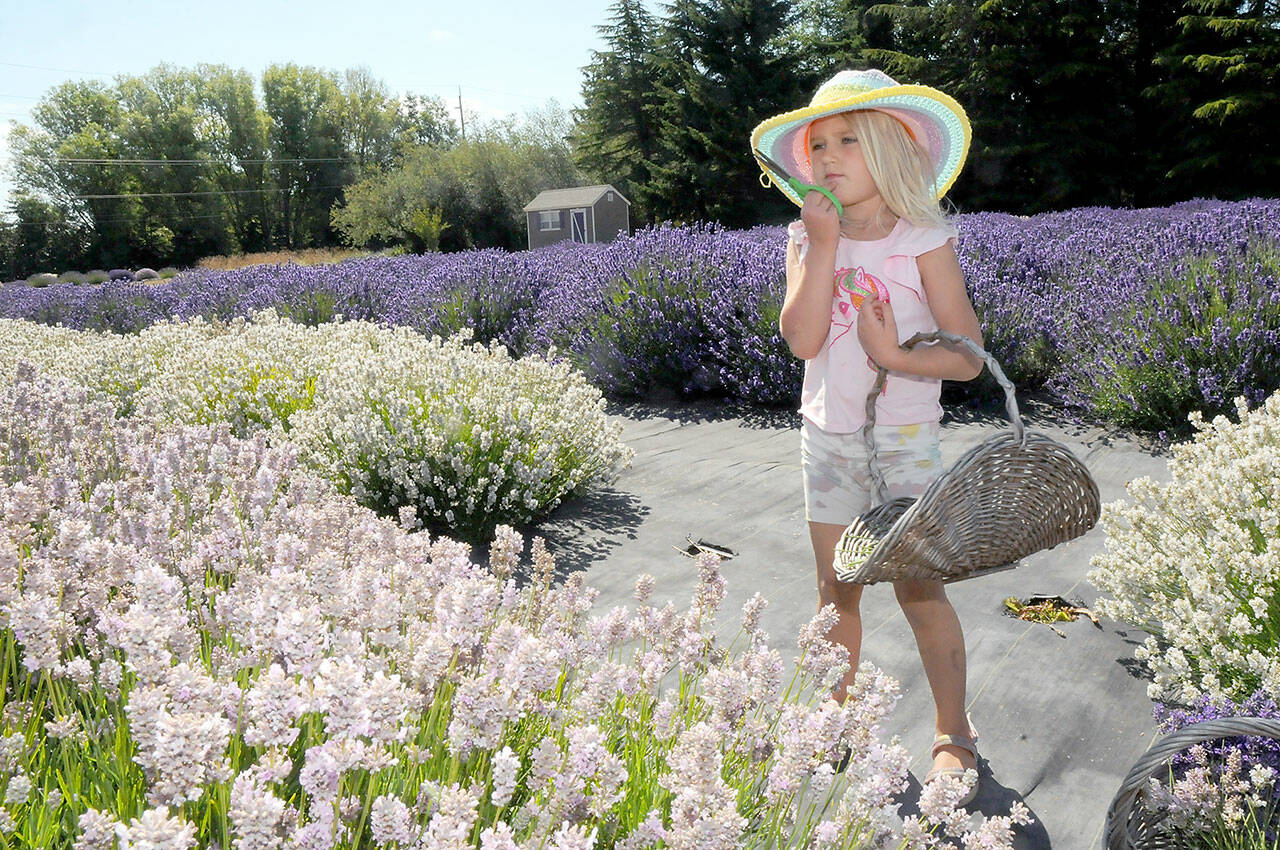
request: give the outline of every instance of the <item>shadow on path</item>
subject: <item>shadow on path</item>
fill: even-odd
[[[1011,788],[1000,783],[994,775],[987,760],[980,757],[978,766],[979,778],[979,792],[976,799],[966,808],[972,813],[988,816],[1007,815],[1013,803],[1020,802],[1027,805],[1023,795]],[[1033,810],[1029,812],[1033,822],[1025,826],[1015,826],[1014,850],[1051,850],[1051,841],[1045,828]],[[920,814],[918,804],[922,786],[914,775],[909,775],[909,785],[897,798],[900,808],[900,815],[904,817]]]
[[[606,560],[611,552],[628,540],[635,540],[637,530],[650,511],[636,495],[606,487],[595,489],[558,507],[550,516],[528,530],[526,537],[542,536],[556,561],[556,579],[562,579],[571,573],[585,570],[594,563]]]
[[[734,420],[749,429],[799,429],[801,418],[794,405],[770,408],[749,405],[739,401],[702,399],[689,401],[673,401],[651,400],[628,402],[609,402],[606,407],[607,414],[639,421],[657,418],[665,419],[685,425]]]

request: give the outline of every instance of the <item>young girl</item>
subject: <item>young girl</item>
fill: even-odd
[[[898,345],[919,331],[947,330],[982,341],[954,249],[955,231],[945,220],[938,201],[958,176],[969,147],[970,127],[962,109],[949,95],[925,86],[900,85],[880,71],[842,71],[819,88],[809,106],[764,121],[752,132],[752,146],[789,172],[771,181],[801,207],[801,220],[790,226],[786,265],[787,289],[779,325],[793,353],[805,361],[801,440],[806,516],[817,564],[819,605],[835,604],[840,618],[828,637],[848,648],[851,666],[832,698],[842,702],[859,663],[861,586],[836,581],[833,550],[847,524],[871,506],[872,488],[863,436],[866,402],[880,364],[888,370],[887,382],[877,402],[874,435],[890,498],[919,495],[942,471],[938,442],[941,379],[968,380],[978,375],[983,363],[966,350],[936,343],[905,350]],[[895,595],[913,631],[936,707],[935,761],[926,781],[976,768],[976,738],[965,713],[965,653],[960,623],[939,581],[902,581],[894,583]],[[818,190],[802,195],[786,181],[787,175],[830,191],[843,210]],[[975,785],[963,804],[977,795]]]

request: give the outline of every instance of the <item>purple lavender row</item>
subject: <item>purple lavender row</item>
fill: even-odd
[[[778,226],[737,231],[702,225],[649,229],[607,245],[558,245],[517,254],[491,249],[452,254],[360,258],[328,266],[268,265],[223,272],[192,270],[154,286],[117,281],[96,286],[7,287],[0,292],[0,316],[131,333],[165,317],[201,315],[224,320],[270,307],[297,321],[314,324],[341,316],[409,326],[431,335],[471,327],[480,341],[498,340],[517,355],[557,348],[611,398],[643,397],[659,391],[684,397],[719,396],[763,405],[790,404],[798,395],[801,368],[777,333],[777,315],[785,287],[782,272],[785,231]],[[1085,208],[1024,218],[991,212],[957,216],[960,258],[990,349],[1022,391],[1042,391],[1084,417],[1151,429],[1180,426],[1189,410],[1224,411],[1238,394],[1255,404],[1280,386],[1280,200],[1196,201],[1165,208],[1134,210]]]

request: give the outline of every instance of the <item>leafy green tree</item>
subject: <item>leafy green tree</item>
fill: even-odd
[[[524,206],[544,189],[578,185],[585,179],[577,169],[566,139],[573,128],[568,114],[553,102],[544,109],[530,111],[519,119],[512,118],[479,126],[467,141],[446,149],[424,144],[408,155],[401,166],[363,179],[346,190],[344,203],[333,210],[333,224],[349,245],[374,248],[402,245],[413,251],[436,250],[452,251],[480,247],[523,248],[528,244]]]
[[[105,268],[126,262],[145,227],[139,199],[125,196],[137,193],[140,185],[135,169],[104,165],[125,155],[122,131],[124,116],[116,90],[98,81],[66,82],[50,90],[33,109],[33,125],[16,124],[10,136],[15,180],[19,197],[46,199],[58,213],[58,227],[67,226],[90,235],[83,251]],[[32,229],[49,216],[23,219]],[[20,201],[20,209],[34,209]]]
[[[657,103],[654,86],[655,62],[652,51],[657,29],[655,20],[640,0],[618,0],[610,9],[611,18],[597,30],[605,37],[606,51],[593,51],[590,62],[583,70],[582,107],[576,114],[577,123],[573,138],[573,149],[578,163],[595,181],[612,185],[632,202],[632,220],[643,221],[649,220],[645,193],[651,177],[651,167],[658,150]]]
[[[133,263],[190,263],[203,256],[228,253],[235,247],[225,220],[228,205],[211,168],[215,165],[204,137],[202,109],[203,81],[198,71],[162,65],[139,77],[123,76],[117,79],[117,90],[124,117],[121,130],[125,158],[147,161],[134,166],[139,192],[149,197],[142,198],[140,227],[134,233]]]
[[[86,242],[83,228],[66,219],[61,208],[48,202],[19,193],[10,207],[16,222],[0,227],[0,281],[23,279],[37,272],[50,272],[58,274],[64,271],[78,269],[85,256]]]
[[[263,74],[262,85],[265,112],[269,118],[269,147],[276,166],[276,200],[280,221],[280,231],[275,234],[277,243],[293,249],[331,244],[330,213],[351,173],[345,153],[343,127],[345,102],[336,74],[311,67],[303,67],[291,64],[270,66]]]
[[[398,106],[394,133],[396,141],[398,159],[402,159],[418,146],[449,147],[457,143],[459,137],[458,126],[452,119],[449,111],[442,99],[409,93],[401,97]]]
[[[781,0],[674,0],[664,21],[656,50],[660,66],[656,76],[660,117],[659,152],[652,170],[651,185],[658,217],[687,221],[714,220],[735,228],[795,215],[793,207],[778,193],[764,190],[759,183],[760,171],[747,150],[750,131],[760,120],[808,100],[809,81],[798,74],[799,57],[788,49],[782,36],[790,24],[789,5]]]
[[[224,223],[231,233],[235,249],[244,252],[264,251],[269,245],[268,238],[273,229],[274,205],[271,198],[276,185],[269,162],[268,131],[269,123],[257,100],[253,80],[247,72],[222,65],[201,65],[196,68],[201,81],[198,126],[205,153],[209,160],[208,173],[211,183],[223,192]]]
[[[1280,111],[1280,4],[1273,0],[1186,0],[1174,31],[1177,35],[1157,59],[1165,76],[1146,91],[1171,119],[1163,129],[1173,144],[1165,147],[1165,184],[1174,196],[1206,195],[1227,198],[1280,195],[1280,142],[1275,131],[1275,117]]]
[[[398,117],[398,103],[391,95],[385,84],[374,77],[367,67],[359,67],[346,70],[342,83],[342,89],[345,105],[343,124],[346,148],[358,173],[363,174],[387,168],[393,163],[395,150],[395,133]]]

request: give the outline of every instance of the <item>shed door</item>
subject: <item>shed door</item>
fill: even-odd
[[[587,242],[586,229],[586,209],[575,209],[571,211],[572,225],[572,241],[582,243]]]

